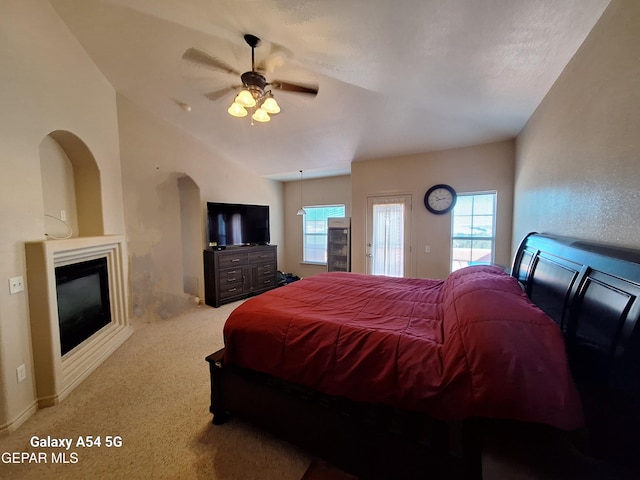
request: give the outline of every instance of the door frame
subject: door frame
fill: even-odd
[[[370,194],[365,196],[365,233],[364,237],[365,271],[369,275],[371,271],[371,259],[370,248],[373,222],[372,211],[372,206],[375,199],[386,199],[403,198],[406,207],[404,217],[404,256],[403,277],[408,277],[415,276],[415,263],[413,260],[413,254],[411,246],[413,242],[412,239],[413,230],[412,226],[413,208],[413,202],[414,196],[412,192],[396,192],[385,194]]]

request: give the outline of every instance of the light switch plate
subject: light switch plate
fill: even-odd
[[[9,286],[10,294],[13,294],[18,293],[24,291],[24,281],[22,276],[16,276],[18,277],[13,277],[9,279]]]
[[[17,382],[19,383],[25,380],[26,378],[26,366],[23,364],[19,365],[16,370]]]

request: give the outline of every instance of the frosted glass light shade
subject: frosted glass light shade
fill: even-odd
[[[229,108],[228,111],[229,114],[235,117],[245,117],[248,113],[246,109],[240,104],[234,101]]]
[[[236,96],[235,101],[236,102],[245,107],[253,107],[257,104],[251,93],[247,90],[243,90]]]
[[[262,108],[258,108],[251,117],[256,121],[261,122],[268,122],[270,121],[270,117],[268,113],[264,110]]]
[[[261,107],[265,111],[270,114],[276,114],[280,112],[280,108],[276,101],[274,97],[268,97],[263,103]]]

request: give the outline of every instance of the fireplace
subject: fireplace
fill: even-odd
[[[63,355],[79,345],[111,322],[107,263],[107,259],[103,257],[97,259],[76,263],[55,268],[59,328],[60,334],[61,354]]]
[[[132,334],[128,319],[126,300],[126,258],[124,237],[119,235],[97,237],[83,237],[26,243],[27,279],[34,365],[39,407],[55,405],[61,401]]]

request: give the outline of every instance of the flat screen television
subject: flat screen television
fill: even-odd
[[[218,247],[268,244],[270,240],[269,213],[269,206],[262,205],[234,204],[207,202],[208,224],[208,238],[210,247]]]

